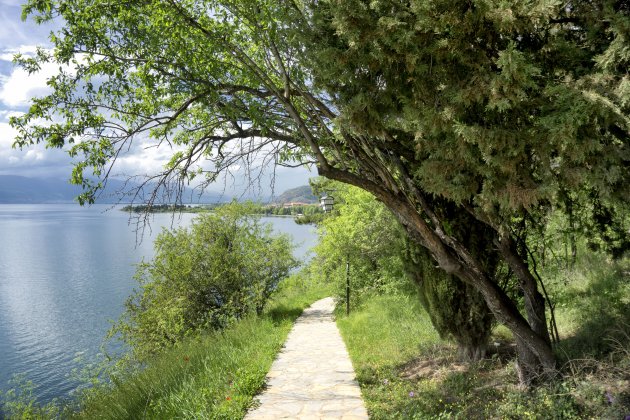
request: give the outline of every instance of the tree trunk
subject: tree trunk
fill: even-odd
[[[539,335],[522,316],[513,302],[498,285],[475,273],[467,270],[459,274],[462,278],[466,278],[481,291],[489,307],[499,321],[508,327],[514,335],[517,347],[518,364],[517,368],[521,384],[530,385],[545,373],[555,369],[555,359],[552,351],[548,334],[545,325],[544,336]],[[474,277],[471,280],[471,273]]]
[[[528,267],[521,257],[517,254],[514,243],[510,237],[506,236],[499,241],[499,249],[505,260],[517,277],[519,281],[520,287],[524,294],[524,304],[528,320],[532,330],[550,344],[551,342],[547,327],[545,308],[545,301],[542,295],[538,290],[537,281],[531,273]]]
[[[388,205],[404,224],[416,232],[425,246],[443,269],[475,287],[484,297],[488,306],[499,322],[505,325],[515,336],[517,347],[520,379],[523,384],[528,385],[536,381],[543,373],[555,370],[555,360],[545,322],[544,301],[538,292],[535,281],[518,255],[512,253],[510,261],[520,270],[523,280],[523,287],[526,291],[526,311],[533,320],[532,326],[528,323],[518,310],[515,304],[499,286],[488,277],[477,260],[466,250],[460,248],[455,250],[445,245],[416,210],[399,202],[391,201]]]
[[[487,344],[477,345],[473,345],[459,344],[457,351],[457,356],[459,360],[467,362],[474,362],[482,360],[486,356],[487,348]]]
[[[536,283],[531,275],[525,275],[525,271],[530,272],[518,255],[511,256],[510,260],[521,272],[519,279],[527,297],[526,301],[527,313],[532,320],[531,326],[518,310],[516,305],[499,286],[484,270],[482,265],[460,242],[446,234],[435,214],[419,191],[411,191],[415,194],[413,198],[398,191],[391,191],[380,184],[331,167],[318,167],[320,175],[355,185],[372,193],[388,207],[420,244],[426,248],[437,262],[446,272],[475,287],[483,296],[489,308],[499,322],[505,325],[513,334],[517,343],[519,376],[522,383],[528,385],[532,383],[544,373],[555,370],[555,358],[551,348],[549,336],[544,321],[544,301],[538,292]],[[433,226],[425,220],[424,215],[432,220]],[[407,178],[407,184],[413,186],[413,181]],[[505,260],[509,254],[501,254]],[[492,227],[498,234],[497,228]]]
[[[457,343],[459,360],[466,362],[479,361],[485,356],[487,345],[495,319],[488,307],[483,296],[471,285],[463,282],[457,277],[447,273],[435,266],[435,262],[427,250],[411,239],[407,239],[403,260],[406,274],[418,287],[420,302],[429,315],[433,326],[442,338],[451,339]],[[483,242],[485,230],[469,237],[470,241]],[[496,267],[496,259],[491,253],[486,263]],[[483,245],[479,250],[488,250]]]

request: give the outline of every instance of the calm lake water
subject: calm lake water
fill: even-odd
[[[98,354],[111,320],[117,319],[123,309],[124,302],[134,287],[135,264],[153,256],[152,240],[163,227],[187,226],[195,214],[170,215],[158,213],[151,218],[151,231],[146,230],[142,241],[138,242],[135,230],[126,213],[107,205],[96,205],[89,208],[61,204],[57,205],[0,205],[0,392],[9,389],[8,381],[16,374],[22,374],[34,383],[36,393],[43,403],[55,397],[67,397],[78,384],[69,374],[80,365],[75,360],[79,355],[88,360]],[[318,238],[313,227],[295,224],[291,218],[262,218],[273,225],[275,231],[290,234],[298,246],[294,254],[303,260]]]

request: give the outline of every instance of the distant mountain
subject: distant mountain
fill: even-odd
[[[54,179],[39,179],[8,175],[0,175],[0,203],[7,204],[61,203],[73,202],[73,198],[80,194],[80,189],[76,186],[71,185],[66,182]]]
[[[75,203],[75,197],[81,193],[81,187],[69,184],[66,180],[54,179],[31,178],[11,175],[0,175],[0,204],[29,204],[52,203]],[[100,196],[97,202],[106,204],[130,201],[131,200],[120,200],[119,192],[134,187],[120,180],[110,179],[105,189]],[[209,203],[228,201],[232,198],[211,192],[206,193],[200,198],[188,189],[182,194],[184,203],[189,201]]]
[[[312,193],[311,187],[307,185],[287,190],[273,200],[274,202],[279,204],[293,202],[312,203],[316,203],[320,200]]]

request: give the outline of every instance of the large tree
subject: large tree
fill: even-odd
[[[50,148],[68,146],[77,163],[71,179],[87,187],[80,200],[91,201],[101,184],[111,165],[140,136],[149,136],[161,147],[173,147],[173,158],[151,185],[183,184],[204,172],[209,183],[239,160],[263,151],[285,164],[314,164],[323,176],[364,188],[388,206],[445,271],[476,288],[496,317],[513,332],[517,342],[521,377],[526,383],[555,364],[546,325],[544,301],[519,244],[517,224],[532,221],[561,194],[595,197],[602,206],[621,206],[628,203],[630,174],[630,78],[627,73],[630,62],[630,8],[626,1],[598,0],[588,2],[461,0],[364,1],[360,0],[153,0],[113,2],[98,0],[29,0],[23,14],[41,20],[58,18],[64,26],[51,37],[55,49],[20,60],[28,70],[37,71],[43,62],[60,62],[60,73],[49,81],[53,93],[35,100],[28,113],[11,121],[19,131],[17,146],[44,141]],[[524,314],[494,279],[475,252],[452,226],[466,214],[492,232],[495,253],[517,276],[524,295]]]

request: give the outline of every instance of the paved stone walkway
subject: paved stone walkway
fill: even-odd
[[[257,398],[261,403],[259,407],[249,413],[244,419],[250,420],[290,418],[295,419],[367,419],[368,417],[345,345],[332,318],[334,303],[332,298],[326,298],[316,302],[298,318],[288,337],[284,347],[273,364],[267,376],[267,389]]]

